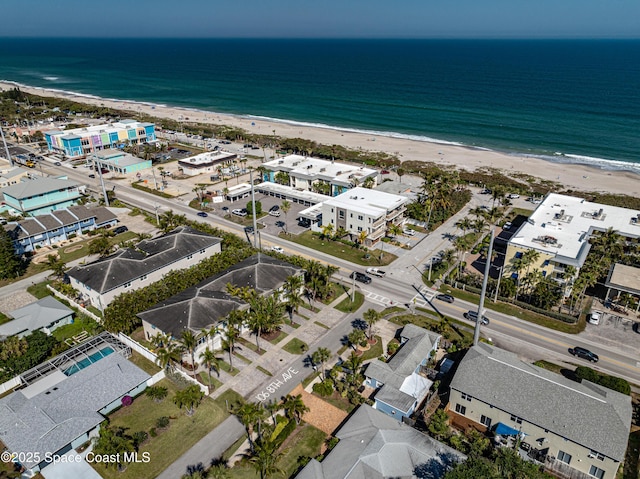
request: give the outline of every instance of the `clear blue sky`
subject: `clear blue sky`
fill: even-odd
[[[0,37],[21,37],[232,37],[409,38],[640,38],[640,0],[314,0],[91,0],[5,0],[0,11]]]

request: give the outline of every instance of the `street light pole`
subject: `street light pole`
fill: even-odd
[[[496,304],[499,292],[499,290],[500,282],[504,265],[499,267],[499,271],[498,276],[497,285],[493,301]]]
[[[476,346],[479,341],[480,332],[480,328],[482,321],[484,309],[484,304],[489,274],[490,273],[492,249],[493,249],[494,235],[495,230],[492,229],[490,233],[490,238],[484,275],[480,299],[478,307],[477,317],[476,324],[474,330],[474,338],[473,345]]]
[[[11,167],[13,167],[14,163],[11,157],[7,144],[3,130],[2,125],[0,125],[0,135],[1,135],[4,146],[5,152],[7,159],[9,162]]]
[[[110,207],[108,196],[105,188],[103,175],[102,174],[102,165],[98,165],[97,161],[94,153],[93,161],[94,167],[98,172],[105,203],[106,207]]]
[[[253,179],[252,170],[250,170],[250,176],[251,194],[252,210],[253,224],[254,232],[253,230],[254,238],[254,248],[258,249],[257,238],[258,240],[257,227],[256,212],[255,197],[255,193]]]

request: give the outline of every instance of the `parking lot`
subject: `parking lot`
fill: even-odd
[[[640,344],[640,334],[638,334],[640,323],[638,320],[631,317],[622,316],[618,313],[603,307],[595,308],[603,313],[602,317],[598,325],[591,324],[587,323],[586,330],[579,336],[584,336],[591,341],[598,342],[627,351],[631,353],[635,354]],[[597,353],[596,347],[592,350]],[[634,312],[632,317],[636,317]]]

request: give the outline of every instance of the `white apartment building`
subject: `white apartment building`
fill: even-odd
[[[360,187],[356,187],[340,195],[325,201],[322,206],[322,227],[332,223],[335,232],[342,227],[355,237],[366,231],[367,235],[365,245],[372,246],[385,236],[389,224],[403,225],[404,221],[404,213],[408,199],[402,196],[382,192]]]

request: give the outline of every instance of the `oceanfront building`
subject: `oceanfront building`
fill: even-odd
[[[263,178],[265,182],[276,183],[304,191],[311,191],[329,196],[337,196],[350,189],[359,185],[365,185],[372,188],[377,184],[378,170],[315,158],[298,155],[289,155],[264,163],[260,166],[264,169]]]
[[[503,275],[517,279],[519,274],[515,267],[519,258],[528,250],[536,250],[539,254],[537,260],[527,268],[531,271],[539,270],[544,277],[550,277],[562,284],[571,279],[565,277],[565,268],[570,265],[576,269],[576,274],[584,264],[591,247],[589,240],[594,232],[603,232],[610,228],[624,237],[632,239],[640,237],[640,211],[590,202],[582,198],[550,193],[508,241]],[[570,292],[567,288],[566,295]]]
[[[72,180],[52,178],[37,177],[33,179],[23,181],[0,190],[3,195],[3,210],[8,210],[11,214],[25,216],[34,216],[49,213],[56,210],[63,209],[76,204],[84,193],[86,187]]]
[[[392,223],[401,227],[404,222],[404,213],[408,199],[402,196],[382,192],[361,187],[356,187],[322,203],[322,226],[333,225],[333,232],[344,229],[356,239],[364,231],[367,235],[365,241],[365,246],[372,246],[382,239],[386,234],[388,228]]]
[[[237,157],[235,153],[217,151],[213,152],[207,152],[191,157],[179,160],[178,163],[178,167],[184,175],[194,176],[206,173],[209,174],[218,172],[218,168],[222,166],[231,164]]]
[[[128,145],[151,143],[156,141],[155,127],[153,123],[140,122],[128,119],[108,124],[98,125],[61,131],[56,129],[44,132],[49,151],[61,154],[69,158],[80,158],[92,153],[106,149],[119,148]]]
[[[579,383],[547,370],[519,360],[515,354],[481,342],[469,350],[460,363],[451,384],[447,411],[453,425],[463,430],[473,428],[482,432],[492,430],[508,445],[514,446],[517,437],[524,444],[530,458],[540,463],[556,477],[613,479],[625,456],[632,418],[631,397],[585,380]]]
[[[115,297],[122,293],[141,288],[160,280],[166,274],[173,270],[188,268],[221,251],[221,240],[205,233],[183,226],[159,237],[142,241],[136,245],[135,249],[123,248],[111,255],[88,264],[74,267],[67,272],[71,284],[79,293],[83,302],[88,303],[103,311]]]
[[[121,151],[119,150],[107,150],[92,154],[88,159],[95,163],[99,167],[118,174],[125,174],[144,170],[152,168],[152,160],[145,160]]]

